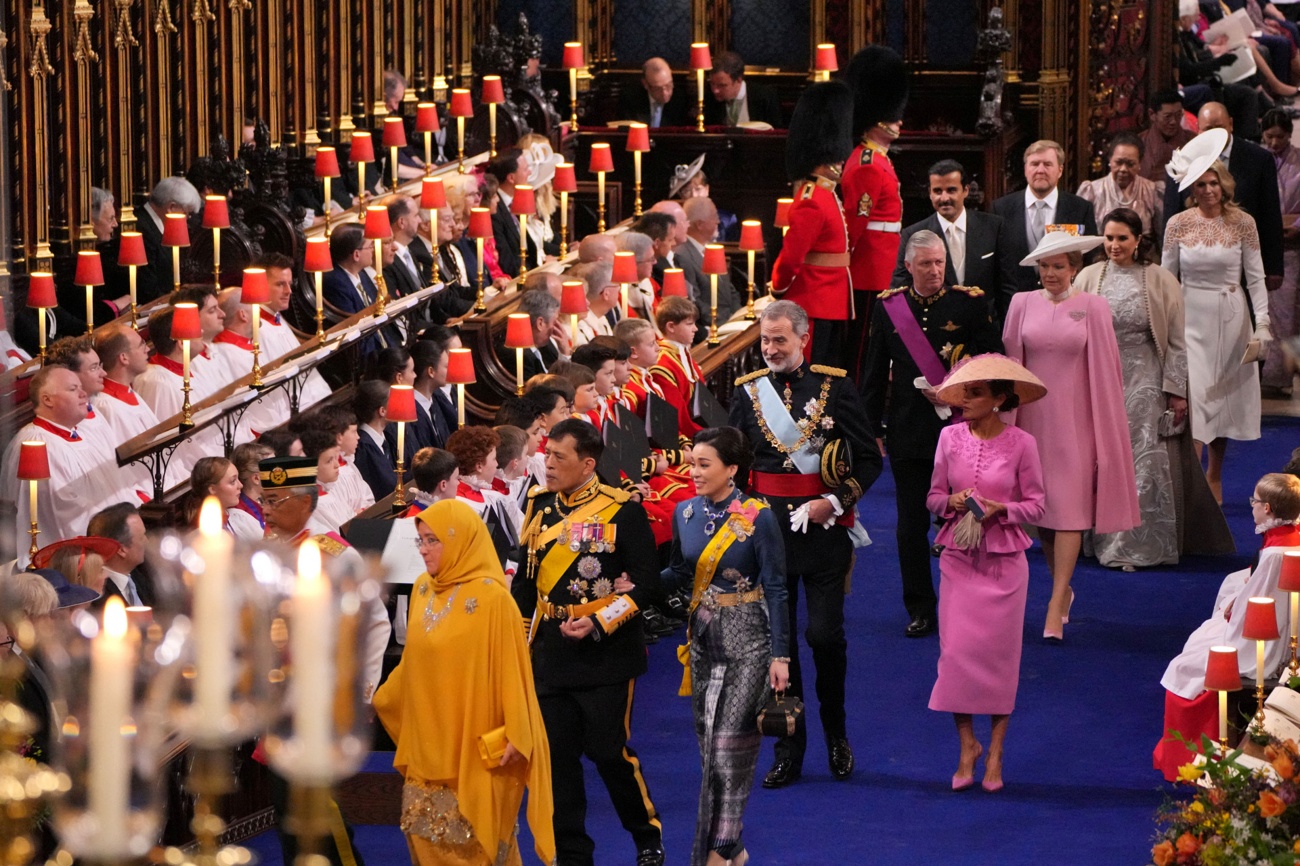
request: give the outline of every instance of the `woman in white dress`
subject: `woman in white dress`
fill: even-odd
[[[1180,171],[1180,191],[1188,190],[1192,207],[1168,220],[1161,265],[1181,281],[1184,293],[1189,392],[1192,432],[1199,453],[1202,445],[1209,444],[1208,480],[1217,501],[1222,501],[1222,474],[1228,439],[1253,440],[1260,437],[1261,400],[1258,366],[1253,362],[1261,344],[1272,339],[1269,329],[1268,298],[1255,220],[1232,201],[1235,184],[1225,165],[1216,158],[1207,166],[1199,158],[1170,169]],[[1251,307],[1258,323],[1252,334]],[[1199,136],[1183,150],[1192,149],[1203,136]]]

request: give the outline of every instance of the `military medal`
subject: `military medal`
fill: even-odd
[[[583,524],[578,524],[575,529],[570,523],[570,530],[569,532],[570,540],[568,545],[570,550],[576,553],[582,550],[582,537],[585,527]]]
[[[596,524],[594,527],[595,538],[594,547],[597,552],[606,552],[606,544],[604,538],[604,528],[603,524]]]

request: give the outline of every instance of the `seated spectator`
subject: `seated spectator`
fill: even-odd
[[[263,534],[261,526],[250,515],[239,509],[240,497],[243,491],[238,469],[233,462],[223,457],[205,457],[198,461],[191,476],[191,487],[183,505],[184,527],[197,529],[202,506],[209,496],[216,498],[223,511],[223,528],[233,536],[242,540],[260,540]]]
[[[708,92],[705,96],[705,121],[707,125],[724,125],[730,127],[752,122],[765,123],[774,128],[782,128],[784,124],[779,98],[772,88],[746,80],[743,58],[734,51],[723,51],[713,56],[713,67],[708,76]]]
[[[691,103],[688,89],[675,87],[672,71],[667,61],[659,57],[652,57],[645,61],[641,79],[635,84],[629,84],[623,88],[619,102],[618,119],[645,123],[651,128],[692,126],[696,120],[695,105]]]
[[[356,416],[351,409],[343,406],[332,405],[318,408],[311,416],[311,423],[332,433],[340,451],[338,480],[323,484],[330,493],[341,497],[348,503],[352,514],[356,514],[375,505],[373,494],[355,466],[355,457],[360,435]]]
[[[32,566],[36,569],[51,569],[60,573],[69,584],[90,588],[97,598],[102,592],[106,578],[105,560],[118,552],[120,545],[113,540],[91,536],[82,536],[56,542],[39,550],[32,560]]]
[[[495,523],[499,530],[492,533],[498,554],[504,563],[517,546],[522,529],[523,513],[508,491],[503,493],[493,488],[498,463],[496,454],[500,440],[493,428],[482,426],[468,426],[457,431],[448,442],[447,450],[456,457],[461,476],[456,491],[456,498],[468,505],[486,522]],[[514,573],[512,568],[506,568],[508,574]]]
[[[154,602],[152,587],[141,570],[145,560],[146,532],[144,523],[137,509],[129,503],[119,503],[99,511],[89,521],[86,535],[108,539],[117,543],[118,547],[115,553],[106,557],[104,563],[105,578],[100,600],[94,604],[99,609],[109,597],[120,597],[127,606],[152,606]]]
[[[525,380],[548,371],[550,367],[562,357],[555,340],[557,326],[563,327],[559,317],[560,302],[547,291],[526,291],[520,298],[518,312],[529,314],[532,333],[533,345],[523,351],[523,371]],[[505,347],[503,334],[497,349],[498,359],[507,370],[515,370],[517,359],[515,350]]]
[[[355,517],[355,512],[346,498],[331,493],[328,487],[338,481],[340,449],[337,443],[337,437],[332,431],[321,426],[314,426],[301,432],[300,437],[305,457],[316,460],[317,505],[312,517],[312,524],[316,533],[339,532],[342,526]]]
[[[527,222],[530,255],[526,266],[530,269],[556,260],[559,252],[559,242],[552,223],[554,215],[558,208],[558,202],[552,184],[556,167],[564,158],[554,153],[548,138],[535,132],[524,135],[516,145],[527,153],[529,162],[528,184],[533,187],[536,211]]]
[[[1231,115],[1235,131],[1244,138],[1257,138],[1259,134],[1260,96],[1253,87],[1238,83],[1222,85],[1222,99],[1216,94],[1211,82],[1220,70],[1234,62],[1236,56],[1229,53],[1224,45],[1207,46],[1194,29],[1200,15],[1184,15],[1179,18],[1178,78],[1183,92],[1183,104],[1189,111],[1198,112],[1206,102],[1223,101]]]
[[[612,263],[601,260],[578,264],[569,270],[568,274],[572,280],[583,280],[586,284],[586,295],[588,303],[588,313],[578,322],[578,332],[573,338],[574,349],[598,335],[612,336],[614,327],[619,319],[620,288],[612,282]]]
[[[281,316],[291,305],[294,283],[293,260],[281,253],[265,253],[252,266],[265,269],[270,301],[262,306],[260,336],[262,347],[268,360],[273,360],[300,349],[300,343],[289,323]],[[312,370],[307,376],[300,393],[298,409],[302,411],[329,396],[331,390],[317,371]]]
[[[261,460],[276,456],[274,449],[263,442],[257,441],[236,446],[230,459],[237,469],[238,477],[242,488],[236,509],[257,523],[259,536],[264,532],[265,524],[260,502],[262,493],[260,481],[259,464]],[[232,519],[232,524],[245,523],[243,519]],[[232,510],[227,516],[234,515]],[[237,532],[246,531],[238,528]]]
[[[413,501],[403,517],[414,517],[435,502],[456,497],[460,481],[459,465],[456,456],[448,451],[436,448],[423,448],[415,454],[411,464],[411,475],[414,488],[412,492]]]
[[[365,239],[362,227],[355,223],[345,223],[334,227],[330,235],[330,255],[335,268],[322,276],[322,295],[324,300],[344,314],[353,315],[374,306],[378,297],[378,289],[371,274],[373,264],[373,243]],[[401,345],[401,336],[395,326],[386,325],[365,338],[362,352],[368,358],[390,346]]]
[[[395,457],[385,437],[385,429],[387,425],[386,410],[390,387],[387,382],[373,379],[362,381],[357,387],[352,407],[359,422],[359,441],[354,464],[370,488],[377,503],[395,492],[397,483],[395,468]]]
[[[298,432],[292,429],[279,428],[262,434],[258,441],[271,449],[276,457],[304,456]]]
[[[113,441],[119,446],[157,426],[159,420],[147,402],[141,399],[132,388],[133,380],[147,369],[150,355],[148,345],[133,328],[127,325],[116,325],[96,333],[95,349],[104,372],[103,395],[96,408],[113,431]]]
[[[658,303],[661,292],[661,286],[655,282],[651,275],[656,259],[653,243],[649,236],[633,231],[628,231],[618,235],[618,245],[619,251],[634,253],[637,269],[637,282],[629,287],[628,308],[631,315],[653,321],[653,312]]]

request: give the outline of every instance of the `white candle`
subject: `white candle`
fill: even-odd
[[[183,362],[183,378],[188,380],[190,376],[190,342],[187,338],[182,340]]]
[[[620,300],[621,308],[620,312],[622,318],[627,318],[628,314],[629,300],[629,284],[625,283],[620,283]]]
[[[330,203],[332,199],[332,195],[331,184],[332,178],[327,176],[323,178],[324,192],[324,212],[327,219],[330,209]]]
[[[598,205],[603,205],[605,202],[605,172],[601,171],[597,171],[598,181]]]
[[[517,385],[517,394],[522,395],[524,386],[524,352],[523,348],[516,348]]]
[[[252,341],[255,352],[259,347],[260,314],[261,310],[259,305],[252,305]]]
[[[132,265],[128,267],[129,273],[129,279],[130,303],[133,308],[137,302],[137,265]],[[136,326],[133,320],[132,327]]]
[[[46,318],[47,312],[45,307],[38,307],[39,344],[41,353],[44,353],[47,343],[47,323]]]
[[[180,277],[180,247],[172,247],[173,255],[173,265],[174,291],[179,289],[181,284]]]
[[[457,384],[458,396],[458,427],[465,427],[465,384]]]
[[[641,183],[641,151],[633,151],[634,165],[634,178],[635,184],[639,186]]]
[[[234,674],[233,654],[236,635],[236,614],[230,578],[233,538],[223,530],[223,512],[216,497],[208,497],[202,505],[199,522],[199,533],[194,542],[194,549],[204,562],[203,571],[195,576],[193,611],[196,652],[195,708],[194,739],[202,745],[219,745],[228,733],[224,723],[230,711],[230,700]]]
[[[100,856],[111,861],[128,855],[128,817],[130,778],[130,758],[127,740],[123,736],[123,726],[130,722],[133,664],[131,646],[126,640],[127,620],[124,605],[120,598],[113,597],[105,605],[102,631],[92,640],[89,706],[89,738],[88,809],[97,822],[96,845]]]
[[[711,308],[714,314],[716,314],[717,305],[718,279],[718,274],[710,274],[711,294]]]
[[[38,519],[38,481],[34,479],[29,480],[30,510],[30,522],[36,523]]]
[[[86,295],[86,313],[87,333],[93,331],[93,291],[94,287],[91,285],[85,285]]]
[[[317,270],[314,275],[316,310],[319,319],[323,314],[323,273]]]
[[[290,634],[290,659],[293,689],[292,711],[294,736],[297,742],[297,764],[303,774],[319,781],[330,780],[332,743],[332,697],[335,691],[334,647],[330,636],[336,633],[332,619],[331,586],[321,572],[321,555],[318,545],[310,539],[303,542],[299,550],[298,577],[293,593],[292,622]]]
[[[1226,749],[1228,738],[1228,693],[1225,691],[1218,691],[1219,728],[1220,740],[1221,745]]]

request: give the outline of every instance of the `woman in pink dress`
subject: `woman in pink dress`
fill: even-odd
[[[945,426],[940,436],[926,507],[946,521],[936,540],[941,548],[939,610],[940,654],[937,679],[929,702],[930,709],[953,713],[961,744],[958,768],[952,779],[952,790],[964,790],[974,785],[974,766],[984,749],[974,735],[972,713],[992,716],[992,731],[982,785],[989,792],[1002,788],[1003,745],[1017,693],[1029,570],[1024,552],[1032,543],[1019,524],[1038,522],[1044,510],[1044,488],[1037,447],[1032,436],[1002,420],[1002,413],[1041,398],[1047,390],[1031,372],[1004,356],[988,354],[972,358],[956,366],[938,390],[939,398],[961,409],[964,423]]]
[[[1022,266],[1038,264],[1042,290],[1015,294],[1008,310],[1003,336],[1006,352],[1045,382],[1050,396],[1018,413],[1015,423],[1035,438],[1046,477],[1045,512],[1037,525],[1054,586],[1043,631],[1044,638],[1060,642],[1074,597],[1070,585],[1085,530],[1108,533],[1130,530],[1141,523],[1124,397],[1122,372],[1109,304],[1103,297],[1078,291],[1072,282],[1080,267],[1082,252],[1103,242],[1101,237],[1075,236],[1062,231],[1048,231]]]

